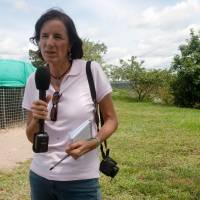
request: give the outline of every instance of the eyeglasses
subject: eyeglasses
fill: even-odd
[[[51,121],[56,121],[57,120],[57,116],[58,106],[59,100],[62,94],[58,94],[60,93],[57,91],[55,92],[54,92],[52,100],[52,108],[50,114]]]

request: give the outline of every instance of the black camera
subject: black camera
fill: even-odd
[[[113,160],[113,159],[108,156],[107,156],[101,161],[100,166],[100,171],[107,176],[111,176],[110,177],[114,178],[117,173],[118,173],[119,169],[118,165],[117,167],[117,162]]]
[[[33,150],[35,153],[39,153],[46,152],[48,151],[48,147],[49,137],[47,133],[45,132],[41,133],[38,133],[34,135],[33,146]]]

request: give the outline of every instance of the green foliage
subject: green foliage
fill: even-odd
[[[132,56],[130,60],[126,61],[121,59],[120,62],[120,67],[116,67],[116,68],[115,72],[113,69],[113,77],[116,79],[120,79],[129,81],[129,83],[133,90],[137,93],[138,97],[138,101],[143,101],[146,96],[152,91],[152,87],[153,85],[152,83],[154,79],[152,77],[149,73],[146,73],[146,71],[143,67],[142,69],[142,63],[140,63],[136,61],[136,57]]]
[[[172,97],[170,89],[170,82],[172,79],[172,75],[170,71],[166,70],[155,70],[157,69],[148,70],[142,67],[143,62],[140,62],[136,61],[136,57],[132,56],[130,60],[126,61],[124,60],[120,60],[120,66],[112,66],[111,75],[112,80],[116,81],[123,80],[127,80],[135,93],[137,94],[138,100],[139,101],[143,101],[143,100],[148,98],[152,99],[154,98],[158,98],[165,103],[171,103],[173,98]]]
[[[167,104],[173,104],[174,102],[174,98],[172,94],[172,92],[171,85],[175,78],[174,74],[170,71],[172,70],[163,69],[165,70],[158,70],[156,71],[158,78],[158,79],[160,82],[160,83],[154,92],[155,98],[156,98],[160,99],[162,103]]]
[[[35,51],[30,49],[29,52],[29,58],[33,66],[34,65],[36,67],[42,66],[46,63],[38,56],[38,51]]]
[[[114,65],[110,65],[109,68],[110,68],[110,72],[109,77],[113,80],[111,81],[116,82],[121,81],[123,73],[123,68],[119,66]]]
[[[102,57],[107,51],[107,46],[103,43],[93,42],[88,39],[83,39],[83,43],[84,59],[87,60],[92,60],[97,62],[101,64],[105,63],[104,62]]]
[[[175,104],[180,106],[191,107],[195,107],[200,108],[200,33],[196,34],[195,34],[193,30],[191,30],[190,37],[187,41],[186,39],[186,44],[182,45],[181,44],[179,48],[180,52],[180,55],[175,55],[172,63],[171,68],[175,73],[176,71],[176,78],[173,83],[172,86],[173,92],[175,99]]]

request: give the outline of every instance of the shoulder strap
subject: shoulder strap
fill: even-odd
[[[93,78],[91,70],[91,61],[88,61],[86,64],[86,71],[89,85],[91,93],[92,99],[95,103],[97,102],[96,99],[96,92]]]
[[[86,72],[89,85],[92,99],[94,103],[95,107],[95,118],[97,126],[97,130],[99,131],[99,119],[98,106],[96,98],[96,92],[95,88],[94,81],[91,70],[91,61],[88,61],[86,64]]]
[[[96,92],[95,88],[94,81],[91,70],[91,61],[87,61],[86,66],[86,72],[88,81],[91,94],[91,96],[95,106],[95,118],[98,132],[99,130],[99,120],[101,125],[102,126],[104,122],[103,119],[101,112],[99,109],[98,104],[96,98]],[[109,155],[109,149],[107,149],[107,143],[105,139],[104,143],[106,151],[106,154],[103,149],[103,145],[101,143],[100,147],[102,156],[104,158]]]

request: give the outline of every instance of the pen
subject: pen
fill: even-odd
[[[48,170],[52,170],[59,164],[68,157],[69,157],[69,154],[66,155],[61,159],[53,166]]]

